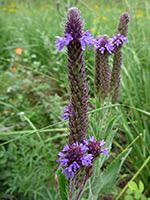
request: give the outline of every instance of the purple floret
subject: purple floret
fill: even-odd
[[[108,156],[107,151],[110,151],[108,150],[110,149],[106,148],[103,150],[100,151],[103,152],[108,158],[109,154]]]
[[[123,44],[124,42],[128,42],[128,38],[123,36],[124,35],[116,34],[118,35],[114,36],[113,37],[111,40],[111,42],[117,46],[118,48],[118,46]]]
[[[92,163],[93,155],[91,154],[85,154],[81,159],[83,167],[84,166],[92,165]]]
[[[78,40],[80,40],[82,50],[85,50],[85,44],[87,44],[89,48],[89,50],[91,50],[91,46],[89,46],[94,44],[94,40],[93,36],[88,32],[91,30],[87,30],[87,31],[83,33],[82,37]]]
[[[61,120],[64,121],[69,117],[72,115],[71,104],[67,104],[69,105],[65,107],[63,111],[64,114],[60,116],[63,117],[65,118]]]
[[[95,159],[97,157],[101,154],[99,153],[103,153],[107,156],[108,156],[107,151],[109,151],[109,149],[107,148],[103,149],[103,150],[101,149],[104,145],[106,142],[104,140],[98,141],[94,139],[94,136],[91,137],[90,135],[89,138],[88,142],[90,142],[87,144],[88,150],[88,154],[92,154]]]
[[[65,33],[65,37],[63,38],[59,36],[56,36],[56,38],[59,38],[55,41],[56,45],[56,48],[60,49],[58,50],[59,52],[63,49],[64,45],[68,45],[70,42],[71,41],[73,40],[73,36],[72,38],[71,34],[67,33]]]
[[[113,49],[114,51],[114,46],[112,42],[114,40],[110,39],[108,41],[107,35],[101,36],[102,35],[98,36],[98,37],[94,42],[94,48],[95,46],[94,51],[98,49],[102,55],[103,54],[106,52],[109,52],[107,53],[112,54]]]

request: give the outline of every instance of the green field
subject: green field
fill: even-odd
[[[117,134],[114,139],[112,153],[110,159],[115,157],[131,144],[132,150],[124,164],[117,180],[117,184],[113,189],[112,193],[107,195],[109,199],[116,199],[120,192],[123,191],[122,197],[118,198],[124,200],[127,194],[123,189],[133,177],[135,184],[141,181],[144,185],[144,189],[143,193],[146,197],[150,197],[150,109],[150,0],[62,0],[58,1],[54,0],[1,0],[0,3],[0,199],[5,200],[60,200],[58,192],[56,172],[58,168],[56,161],[58,158],[57,153],[65,144],[68,132],[68,126],[67,122],[63,122],[61,117],[64,106],[69,103],[70,97],[65,66],[67,62],[67,57],[64,48],[60,53],[56,48],[54,43],[56,35],[63,36],[63,25],[65,13],[69,7],[78,7],[81,11],[82,17],[85,21],[85,30],[89,29],[95,38],[99,35],[107,34],[110,38],[115,35],[120,15],[125,12],[129,12],[130,20],[128,34],[128,41],[123,48],[123,61],[121,75],[120,93],[117,110],[120,115],[120,117],[116,124]],[[86,73],[89,84],[89,96],[91,99],[93,95],[94,79],[94,52],[92,48],[92,51],[85,50],[84,54],[84,58],[86,62]],[[81,200],[87,200],[86,191]],[[103,194],[101,199],[105,199]]]

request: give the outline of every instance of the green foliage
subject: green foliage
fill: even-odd
[[[125,200],[131,200],[135,199],[140,200],[149,200],[150,198],[148,198],[143,194],[144,190],[144,185],[142,181],[140,179],[139,184],[138,186],[134,181],[133,183],[133,181],[128,184],[129,187],[126,191],[127,194],[129,194],[125,196]]]
[[[124,161],[131,151],[131,149],[129,149],[118,155],[118,156],[113,162],[109,164],[103,172],[100,171],[101,162],[104,162],[100,160],[102,159],[100,158],[99,162],[96,162],[94,168],[94,173],[93,177],[91,177],[89,185],[90,189],[89,190],[89,199],[95,198],[96,200],[100,193],[107,193],[109,194],[112,190],[113,186],[116,184],[116,180],[119,172]]]
[[[59,187],[59,189],[61,200],[67,200],[67,193],[66,192],[67,182],[66,178],[64,174],[61,174],[62,170],[60,167],[57,171],[57,175]]]

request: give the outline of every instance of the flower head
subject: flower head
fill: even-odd
[[[115,36],[113,36],[113,38],[111,40],[112,43],[118,47],[118,46],[123,44],[124,42],[128,42],[128,38],[122,35],[118,34]]]
[[[92,136],[89,136],[89,140],[88,141],[87,139],[88,143],[86,146],[88,147],[88,153],[93,155],[94,158],[98,157],[100,154],[100,153],[104,153],[108,158],[107,150],[108,151],[110,150],[107,148],[103,149],[103,150],[101,149],[104,145],[106,142],[104,140],[98,141],[94,139],[94,136],[90,137]]]
[[[76,142],[69,146],[70,145],[65,145],[62,151],[63,152],[58,152],[58,155],[61,157],[56,161],[62,163],[60,164],[60,168],[62,167],[66,167],[62,172],[63,174],[66,173],[66,178],[69,179],[71,175],[73,179],[74,177],[74,172],[78,171],[76,170],[84,166],[92,165],[93,154],[87,154],[88,147],[82,143],[78,144],[78,142]]]
[[[15,72],[16,71],[16,67],[12,67],[12,72]]]
[[[15,49],[16,54],[21,55],[23,50],[19,47]]]
[[[105,36],[98,36],[94,43],[95,49],[94,47],[94,51],[98,49],[102,55],[103,54],[106,52],[108,52],[110,55],[114,49],[114,45],[113,45],[111,40],[108,40],[108,39],[107,35],[103,35]]]

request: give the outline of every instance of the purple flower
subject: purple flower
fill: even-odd
[[[128,13],[122,13],[120,17],[120,18],[118,26],[116,34],[120,34],[126,36],[127,36],[128,26],[129,20],[130,22],[130,17]]]
[[[65,33],[65,38],[59,37],[61,36],[56,36],[56,38],[59,38],[55,41],[56,45],[56,49],[57,47],[59,49],[59,53],[61,51],[64,46],[64,45],[68,45],[70,42],[71,41],[74,39],[72,38],[71,34],[67,33]]]
[[[71,165],[62,171],[62,174],[66,173],[66,178],[69,179],[70,177],[71,175],[73,179],[74,177],[74,172],[77,171],[78,167],[79,169],[80,167],[75,160]]]
[[[74,172],[75,172],[81,167],[85,166],[92,165],[92,161],[93,157],[92,154],[87,154],[88,147],[82,143],[78,144],[78,142],[77,142],[70,145],[65,145],[63,149],[61,151],[63,152],[58,152],[58,155],[61,157],[55,162],[60,162],[60,168],[65,167],[66,167],[62,172],[62,174],[66,173],[66,177],[68,180],[71,175],[73,179],[74,177]]]
[[[102,54],[104,54],[105,47],[101,47],[99,50],[101,53]]]
[[[116,103],[118,99],[119,95],[120,78],[121,78],[120,74],[121,70],[122,60],[122,53],[121,48],[122,50],[123,43],[128,41],[127,37],[128,25],[130,18],[128,14],[129,13],[123,13],[120,17],[119,23],[118,26],[116,33],[116,37],[115,35],[112,39],[112,43],[113,42],[115,46],[114,53],[113,66],[111,74],[110,87],[110,88],[109,92],[112,97],[112,103]]]
[[[82,37],[78,40],[80,40],[82,50],[85,50],[85,44],[87,44],[89,48],[89,50],[91,50],[91,46],[89,46],[94,44],[94,40],[93,36],[88,32],[91,30],[87,30],[87,31],[83,33]]]
[[[82,165],[85,166],[92,165],[92,163],[93,155],[91,154],[87,154],[83,155],[82,159],[81,157]]]
[[[98,95],[104,101],[107,96],[109,91],[110,83],[110,73],[109,60],[109,56],[112,52],[114,49],[114,45],[112,44],[112,40],[109,40],[107,36],[108,35],[103,35],[105,36],[98,36],[95,41],[95,46],[94,50],[96,50],[95,55],[95,75],[94,79],[95,87],[95,91],[96,95]]]
[[[94,51],[98,49],[100,49],[98,50],[102,53],[100,54],[104,54],[104,52],[109,52],[107,53],[112,54],[113,49],[114,51],[114,46],[111,39],[109,40],[108,40],[106,35],[102,36],[98,36],[98,37],[94,42],[94,48],[95,46]]]
[[[111,41],[111,42],[117,46],[118,48],[118,46],[123,44],[124,42],[128,42],[128,38],[123,36],[124,35],[117,34],[115,37],[114,35]]]
[[[65,33],[69,34],[70,33],[73,39],[67,46],[67,50],[68,60],[67,65],[69,86],[71,98],[70,101],[72,106],[71,108],[72,112],[70,116],[69,117],[69,130],[70,128],[69,143],[70,145],[77,141],[82,143],[85,138],[87,122],[88,97],[88,91],[86,79],[85,67],[83,57],[83,50],[86,44],[89,46],[92,42],[93,37],[92,36],[89,32],[90,31],[83,32],[83,22],[81,19],[80,13],[77,8],[69,8],[67,16],[65,20]]]
[[[63,111],[64,114],[60,116],[63,117],[65,118],[61,120],[64,121],[65,120],[72,115],[71,104],[67,104],[69,105],[65,107]]]
[[[66,173],[66,178],[69,179],[71,175],[73,179],[74,177],[74,172],[72,170],[72,165],[66,168],[62,171],[62,174]]]
[[[108,150],[110,149],[106,148],[103,150],[100,151],[103,152],[108,158],[109,154],[108,156],[107,151],[110,151]]]
[[[107,148],[103,149],[103,150],[101,149],[104,145],[106,142],[104,140],[98,141],[94,139],[94,136],[91,137],[90,135],[89,138],[88,142],[90,142],[87,144],[88,150],[88,154],[92,154],[95,159],[97,157],[101,154],[99,153],[103,153],[107,156],[108,156],[107,151],[109,151],[109,149]]]

